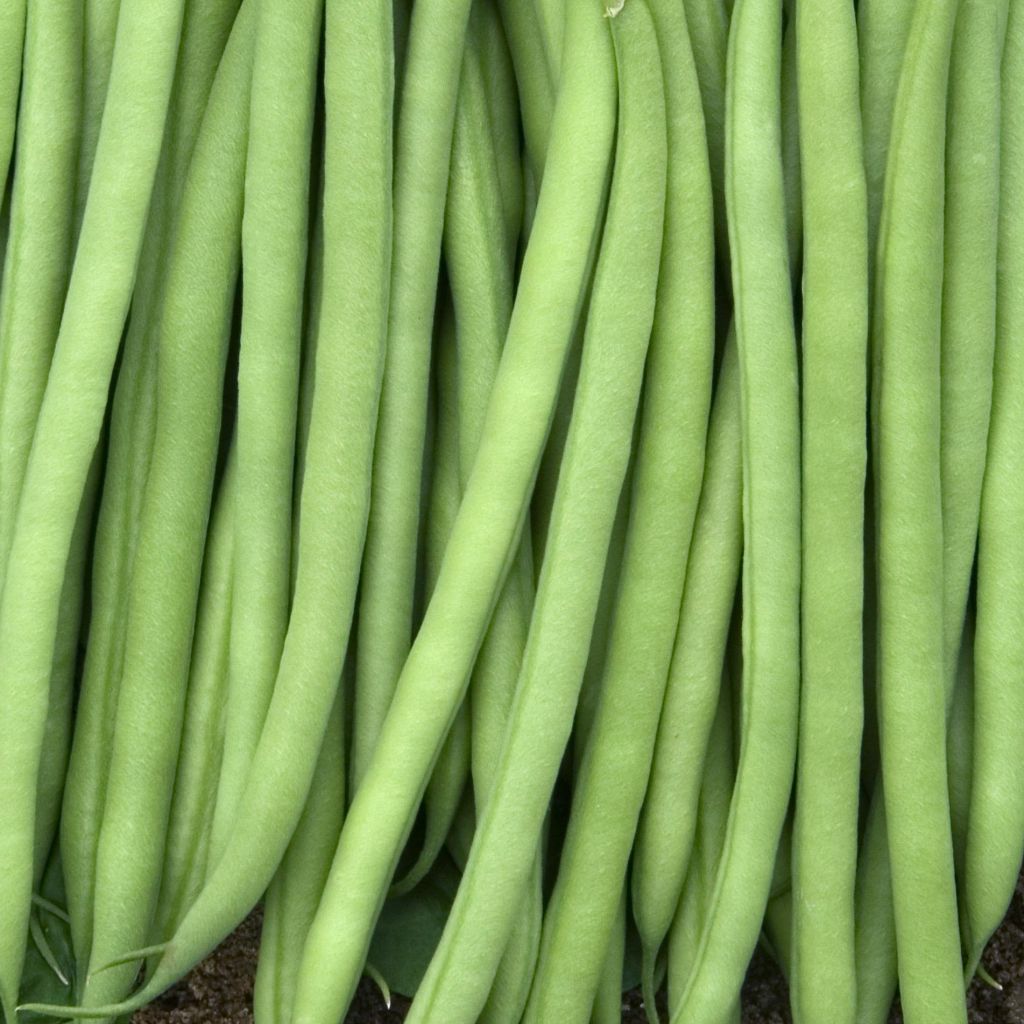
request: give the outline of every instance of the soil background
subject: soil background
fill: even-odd
[[[259,914],[252,915],[218,951],[194,971],[192,975],[135,1016],[133,1024],[252,1024],[251,997],[259,934]],[[969,1024],[1024,1024],[1024,879],[1022,875],[1006,920],[988,947],[984,960],[985,969],[1002,988],[997,989],[976,980],[969,991]],[[786,986],[773,962],[759,950],[751,966],[743,993],[743,1024],[790,1024]],[[386,1008],[374,984],[365,981],[344,1024],[402,1024],[409,1001],[396,996],[391,1009]],[[623,1024],[647,1024],[639,994],[627,993],[623,999]],[[892,1024],[903,1024],[898,1009],[893,1012]]]

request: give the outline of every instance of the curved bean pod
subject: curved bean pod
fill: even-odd
[[[1024,8],[1011,2],[1002,69],[1000,213],[998,235],[997,318],[993,403],[980,517],[975,652],[975,715],[971,797],[965,877],[965,899],[968,941],[966,974],[972,976],[987,940],[1003,916],[1014,887],[1024,848],[1024,782],[1021,756],[1024,715],[1020,682],[1024,668],[1024,556],[1020,541],[1024,512],[1020,483],[1024,469],[1024,355],[1019,344],[1024,313]]]
[[[97,152],[96,181],[87,206],[50,373],[27,468],[0,604],[0,702],[6,710],[0,721],[0,797],[6,810],[6,823],[0,841],[0,859],[6,866],[0,886],[0,1003],[12,1014],[23,960],[31,896],[35,818],[35,790],[46,723],[49,685],[64,575],[76,521],[103,418],[112,370],[127,312],[167,112],[182,16],[182,1],[126,0],[106,117]]]
[[[771,886],[772,859],[787,814],[795,764],[799,678],[800,509],[800,448],[796,353],[786,229],[781,130],[781,3],[777,0],[737,0],[731,28],[727,103],[726,188],[740,380],[743,444],[744,563],[743,568],[743,712],[738,769],[727,834],[706,924],[690,980],[672,1020],[714,1020],[730,1012],[757,941]]]
[[[555,889],[547,907],[541,960],[531,999],[542,1019],[572,1017],[593,994],[599,981],[608,931],[612,925],[647,785],[676,632],[704,462],[714,347],[714,252],[711,184],[706,154],[691,143],[703,125],[698,81],[687,46],[685,16],[677,5],[657,4],[653,8],[668,114],[668,189],[661,268],[632,487],[632,501],[605,665],[590,735],[574,789],[572,810]],[[574,1000],[572,1012],[554,993],[570,993]],[[571,966],[573,986],[562,984]],[[657,65],[656,52],[646,60]]]
[[[299,373],[308,232],[312,132],[323,15],[323,0],[260,0],[255,48],[242,232],[242,304],[235,447],[237,464],[234,587],[223,758],[211,838],[211,855],[215,863],[226,845],[271,698],[287,627],[291,585],[292,516]]]
[[[704,763],[716,708],[741,563],[742,545],[742,463],[738,368],[734,331],[729,331],[709,423],[702,488],[695,521],[681,608],[645,800],[635,840],[632,881],[632,906],[643,949],[644,973],[650,986],[658,953],[670,929],[683,890],[696,833]]]
[[[907,1023],[965,1020],[945,750],[946,724],[943,675],[943,553],[940,451],[940,353],[946,96],[951,46],[958,5],[957,0],[936,0],[917,5],[897,97],[880,232],[875,336],[879,344],[877,373],[879,695],[882,771],[893,892],[901,1001]]]
[[[599,224],[614,123],[613,77],[606,27],[590,0],[573,0],[567,44],[575,55],[561,91],[547,168],[508,335],[474,464],[432,599],[404,670],[371,767],[353,801],[318,916],[307,944],[295,1015],[297,1024],[339,1016],[349,1000],[365,958],[370,931],[432,765],[467,682],[467,676],[509,566],[546,435],[590,267],[593,243]],[[326,985],[323,964],[331,963],[331,983]],[[505,943],[500,943],[494,956],[497,963]]]
[[[868,289],[867,196],[861,135],[857,30],[852,7],[842,0],[827,4],[796,0],[796,44],[803,199],[802,435],[803,442],[801,695],[792,869],[794,888],[790,988],[794,1019],[799,1024],[854,1024],[856,1012],[855,903],[863,705],[864,490],[866,477]]]
[[[127,610],[123,675],[119,692],[105,804],[96,855],[95,908],[89,973],[81,996],[84,1005],[102,1005],[127,994],[136,976],[135,963],[100,971],[123,952],[140,947],[148,940],[158,898],[179,748],[204,549],[221,433],[223,385],[238,274],[248,123],[237,111],[247,109],[251,79],[254,4],[249,3],[236,22],[211,93],[189,171],[171,252],[160,320],[156,426],[151,467],[147,478]]]
[[[467,0],[424,0],[413,7],[395,145],[394,232],[386,362],[375,445],[370,514],[360,586],[356,672],[351,759],[351,785],[354,793],[368,768],[412,639],[413,615],[423,461],[433,319],[453,129],[465,35],[471,3]]]

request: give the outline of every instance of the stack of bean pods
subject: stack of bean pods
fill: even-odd
[[[124,1017],[184,976],[262,902],[263,932],[255,994],[256,1024],[337,1024],[364,973],[410,997],[413,1024],[604,1024],[621,1019],[623,987],[640,986],[649,1020],[704,1024],[739,1022],[743,976],[759,942],[787,975],[796,1024],[885,1024],[897,989],[907,1024],[964,1024],[966,990],[1014,892],[1024,835],[1024,0],[2,0],[0,18],[0,995],[5,1021]]]

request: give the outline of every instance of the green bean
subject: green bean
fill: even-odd
[[[7,819],[0,845],[5,870],[0,905],[0,999],[11,1013],[23,956],[31,890],[35,792],[46,714],[48,688],[62,587],[74,527],[103,418],[111,374],[126,315],[166,115],[182,13],[182,3],[125,2],[108,106],[97,154],[97,172],[85,216],[47,387],[25,476],[0,607],[0,701],[7,710],[0,721],[0,783]]]
[[[81,14],[72,4],[33,5],[27,13],[17,147],[11,199],[11,219],[0,300],[0,487],[0,587],[11,541],[18,502],[61,317],[72,256],[73,180],[78,141],[81,83],[79,56],[82,42]],[[94,470],[77,519],[64,579],[50,686],[49,709],[38,780],[34,879],[37,883],[50,850],[59,815],[70,737],[72,691],[81,615],[84,563],[89,544],[96,477]]]
[[[520,0],[497,0],[509,46],[519,94],[528,167],[533,176],[533,189],[539,189],[541,183],[555,103],[555,80],[548,65],[538,21],[531,11],[531,5]]]
[[[441,1006],[447,1019],[475,1020],[487,993],[483,984],[491,975],[516,918],[562,753],[566,745],[586,663],[616,508],[628,463],[654,304],[665,197],[666,139],[663,117],[663,87],[654,29],[645,5],[633,4],[611,21],[619,63],[621,108],[616,163],[606,225],[594,283],[578,387],[537,600],[505,743],[460,890],[441,944],[410,1012],[410,1021],[431,1020]],[[597,985],[578,987],[579,1015],[588,1019]],[[537,1007],[539,977],[534,980],[525,1020],[551,1013],[548,1005]],[[603,964],[610,926],[595,933],[597,972]],[[503,878],[502,892],[495,896],[485,879]],[[532,765],[530,786],[521,783],[526,762]],[[622,887],[620,879],[611,912],[617,909]],[[486,915],[487,935],[481,934],[480,919]],[[632,266],[623,256],[634,253]]]
[[[299,559],[292,613],[271,705],[229,843],[196,900],[168,942],[146,986],[118,1007],[61,1009],[63,1016],[118,1016],[144,1004],[184,974],[234,928],[258,900],[272,878],[302,813],[346,653],[368,505],[372,447],[383,360],[390,253],[393,81],[393,34],[390,0],[379,0],[378,5],[333,3],[326,10],[324,278],[316,375],[301,510]]]
[[[796,0],[784,0],[785,25],[782,43],[781,108],[783,171],[789,262],[792,279],[795,285],[800,282],[803,222],[799,112],[797,57]]]
[[[225,731],[224,715],[232,606],[232,563],[234,556],[235,449],[233,444],[211,514],[201,579],[180,752],[177,766],[162,874],[161,890],[151,935],[154,942],[173,931],[200,890],[209,866],[210,835]]]
[[[461,498],[459,454],[461,425],[459,417],[456,342],[456,327],[452,310],[446,305],[441,314],[434,352],[434,401],[436,422],[433,440],[433,472],[427,506],[425,532],[425,588],[427,601],[433,592]],[[441,751],[424,794],[423,806],[425,827],[420,851],[413,865],[391,889],[392,897],[408,892],[426,877],[443,847],[457,813],[470,771],[470,708],[464,700]]]
[[[237,22],[216,79],[190,167],[172,247],[160,326],[156,432],[143,504],[128,604],[124,660],[105,802],[96,855],[95,907],[90,969],[81,998],[86,1005],[101,1005],[126,994],[136,975],[135,964],[99,971],[118,955],[146,943],[157,903],[178,756],[202,563],[221,429],[223,383],[238,272],[248,121],[235,113],[248,107],[253,46],[251,3]],[[154,607],[162,608],[158,619],[151,614]]]
[[[471,15],[454,134],[444,242],[445,258],[455,306],[459,419],[459,469],[462,487],[468,483],[507,331],[513,301],[515,260],[522,210],[521,179],[503,172],[504,165],[520,166],[519,153],[511,153],[507,132],[500,127],[511,118],[495,105],[494,65],[488,63],[495,31],[501,32],[493,5],[475,5]],[[529,530],[525,528],[514,563],[500,596],[475,664],[469,695],[471,763],[476,806],[484,807],[503,739],[525,644],[533,593]],[[536,871],[481,1019],[484,1024],[519,1023],[533,976],[542,914],[539,850]]]
[[[973,759],[974,705],[974,610],[969,605],[962,631],[963,637],[958,656],[952,701],[947,722],[947,766],[955,874],[958,884],[958,898],[963,892],[971,784],[971,766]],[[967,948],[965,907],[961,898],[958,904],[963,948]]]
[[[659,949],[669,932],[684,886],[697,827],[702,771],[714,719],[740,567],[742,548],[742,465],[739,385],[735,335],[730,329],[716,387],[708,433],[705,468],[689,556],[681,608],[645,800],[635,842],[632,883],[632,906],[643,949],[643,974],[650,987]]]
[[[842,0],[826,5],[797,0],[795,28],[803,199],[803,315],[802,348],[803,442],[801,695],[792,874],[798,898],[793,901],[791,999],[795,1022],[854,1023],[856,1014],[855,901],[863,696],[863,631],[864,486],[866,477],[868,288],[867,201],[860,118],[857,28],[852,7]]]
[[[470,42],[478,38],[477,45],[492,135],[506,229],[506,240],[509,245],[509,258],[515,262],[524,212],[524,190],[520,106],[511,54],[501,22],[496,0],[488,0],[472,7],[470,19]]]
[[[697,955],[700,939],[710,908],[710,897],[726,837],[729,804],[735,779],[735,764],[732,687],[727,672],[720,674],[713,722],[707,747],[707,757],[703,767],[693,853],[688,859],[687,875],[671,925],[667,951],[669,1015],[675,1016]],[[739,445],[738,417],[739,409],[739,391],[734,368],[728,395],[735,412],[737,452]],[[716,1019],[726,1024],[738,1015],[739,1003],[737,998],[734,1009]]]
[[[309,192],[313,118],[323,13],[323,0],[260,0],[244,189],[246,200],[242,234],[244,302],[242,306],[236,429],[237,483],[233,600],[224,749],[211,840],[211,856],[215,863],[225,847],[269,705],[287,627],[291,582],[292,511],[300,352],[308,238]]]
[[[941,472],[944,561],[944,663],[947,713],[949,717],[949,787],[957,878],[963,878],[970,785],[970,754],[961,740],[969,742],[974,720],[963,716],[970,696],[957,694],[958,664],[976,550],[983,475],[991,411],[996,320],[996,271],[999,199],[1000,68],[1008,14],[1008,0],[985,2],[962,2],[953,39],[947,116],[946,183],[941,359]]]
[[[878,438],[879,692],[883,780],[894,903],[901,1001],[907,1022],[965,1020],[945,758],[945,701],[935,699],[943,688],[943,568],[940,467],[940,354],[946,92],[951,45],[958,3],[939,0],[916,7],[894,114],[892,142],[881,221],[876,336],[879,340]]]
[[[18,110],[27,16],[27,0],[11,0],[0,12],[0,195],[6,192]]]
[[[800,450],[796,355],[786,232],[781,130],[781,4],[775,0],[739,0],[733,15],[730,39],[727,106],[726,187],[740,380],[743,445],[744,564],[743,569],[743,713],[738,771],[725,844],[707,919],[691,977],[672,1020],[714,1019],[730,1012],[756,942],[770,890],[772,857],[787,814],[795,764],[799,677],[800,504]]]
[[[96,847],[104,802],[118,691],[121,682],[127,601],[155,427],[156,352],[168,246],[190,158],[211,85],[237,6],[237,0],[186,7],[168,121],[143,242],[129,323],[115,385],[103,489],[95,536],[91,593],[91,620],[61,824],[61,843],[73,942],[83,979],[87,968],[92,926]],[[91,4],[87,6],[85,104],[82,148],[79,155],[79,187],[92,171],[88,118],[101,115],[89,105],[105,99],[113,41],[109,7]]]
[[[371,766],[351,806],[318,916],[307,942],[295,1013],[296,1023],[337,1017],[347,1004],[362,966],[371,928],[433,762],[462,695],[468,673],[511,561],[553,407],[589,270],[590,256],[600,216],[614,120],[613,77],[606,26],[589,0],[573,0],[567,43],[573,55],[559,101],[546,173],[498,376],[495,382],[477,453],[434,594],[402,675]],[[327,985],[323,964],[332,964]],[[495,796],[487,806],[502,804]]]
[[[1001,920],[1013,892],[1024,847],[1024,783],[1021,758],[1022,696],[1019,682],[1024,661],[1024,599],[1021,536],[1023,508],[1020,485],[1024,429],[1024,366],[1018,340],[1024,316],[1024,164],[1024,11],[1019,3],[1011,3],[1002,66],[1002,76],[995,369],[992,411],[981,505],[978,554],[973,765],[964,890],[966,917],[966,977],[973,976],[987,940]]]
[[[716,251],[723,269],[727,267],[729,249],[724,188],[725,162],[725,120],[727,44],[729,25],[721,0],[682,0],[703,104],[708,157],[714,198]]]
[[[386,365],[375,444],[370,517],[360,587],[354,716],[350,771],[353,793],[358,787],[371,759],[412,638],[414,592],[432,326],[454,119],[470,0],[426,0],[414,4],[395,146],[394,235]]]
[[[262,1024],[286,1024],[291,1018],[302,947],[314,915],[342,824],[345,802],[344,730],[344,698],[345,686],[343,681],[331,712],[306,806],[287,851],[266,895],[254,994],[254,1018]]]
[[[565,4],[560,0],[531,0],[535,11],[534,16],[539,25],[548,67],[553,81],[557,83],[561,73],[565,24]]]
[[[590,997],[600,975],[606,932],[611,926],[647,786],[679,614],[704,461],[714,345],[714,253],[712,199],[707,157],[690,140],[703,124],[697,78],[686,44],[686,25],[681,7],[662,5],[655,8],[670,123],[670,181],[660,279],[633,484],[632,504],[605,668],[591,734],[574,791],[572,812],[556,885],[547,910],[542,958],[533,994],[543,1015],[562,1016],[549,1002],[570,964],[581,1003]],[[653,987],[648,973],[648,1002],[653,1003]],[[589,921],[578,929],[570,921]],[[677,271],[686,260],[686,276]]]
[[[591,1024],[620,1024],[622,1017],[623,964],[625,957],[627,914],[626,889],[624,886],[612,929],[593,1006],[589,1020]]]
[[[868,232],[870,264],[873,268],[876,256],[883,197],[898,84],[904,61],[913,12],[917,5],[915,0],[860,0],[857,9],[861,71],[861,103],[863,123],[863,138],[868,200]]]
[[[80,230],[88,195],[100,132],[103,109],[106,102],[114,51],[118,19],[122,0],[83,0],[84,32],[82,57],[83,81],[81,143],[79,151],[76,172],[76,205],[75,216],[76,234]]]
[[[80,13],[69,4],[31,5],[25,27],[23,84],[20,97],[18,145],[15,157],[10,226],[0,302],[0,413],[0,480],[0,580],[10,550],[16,512],[59,325],[72,257],[73,172],[77,155],[81,82],[79,56],[82,30]]]

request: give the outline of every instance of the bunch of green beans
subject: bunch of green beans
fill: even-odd
[[[416,1024],[613,1024],[630,989],[649,1024],[737,1024],[745,1016],[744,977],[759,945],[786,979],[794,1024],[886,1024],[897,995],[907,1024],[966,1024],[971,985],[993,983],[985,951],[1014,897],[1024,845],[1024,0],[8,0],[0,5],[0,1003],[3,1020],[125,1019],[187,974],[261,905],[263,929],[253,997],[256,1024],[364,1024],[349,1007],[365,975]]]

